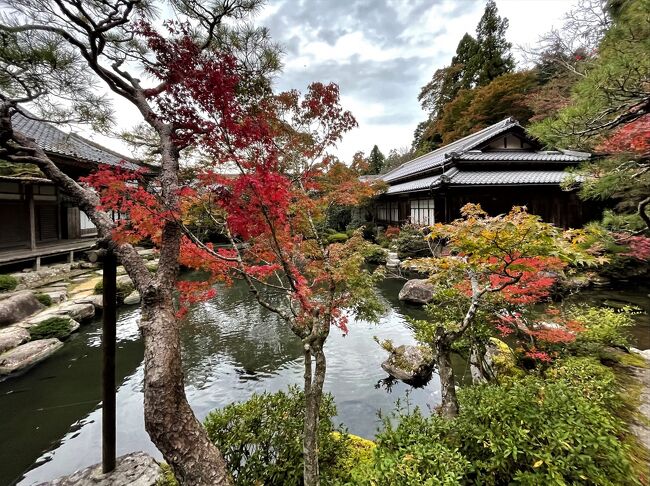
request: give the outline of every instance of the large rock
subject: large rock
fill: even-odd
[[[98,310],[102,310],[103,308],[103,295],[99,294],[96,294],[85,297],[81,299],[76,300],[77,303],[90,303],[95,307],[96,311]]]
[[[55,338],[47,339],[28,342],[0,355],[0,376],[6,375],[25,370],[47,358],[63,346],[62,342]]]
[[[95,307],[92,303],[81,301],[72,301],[64,304],[54,311],[55,314],[62,315],[66,315],[77,321],[82,322],[93,318],[95,314]]]
[[[138,291],[134,291],[128,295],[123,301],[125,305],[135,305],[140,303],[141,299],[141,297]]]
[[[426,279],[414,279],[407,281],[399,293],[399,300],[423,305],[429,303],[433,299],[434,291],[434,286]]]
[[[30,333],[25,329],[18,326],[12,326],[6,328],[0,329],[0,354],[1,354],[22,344],[30,340]]]
[[[390,375],[395,378],[410,384],[422,384],[427,382],[431,377],[434,365],[434,360],[433,355],[429,349],[423,346],[401,345],[395,348],[382,344],[391,353],[388,359],[381,364],[382,368]]]
[[[39,486],[148,486],[154,486],[163,480],[163,473],[159,463],[145,452],[135,452],[117,458],[115,470],[107,474],[103,474],[101,464],[97,464],[76,472],[71,475],[38,485]]]
[[[0,301],[0,325],[8,325],[22,320],[43,309],[44,307],[36,298],[32,292],[25,290],[10,295]]]

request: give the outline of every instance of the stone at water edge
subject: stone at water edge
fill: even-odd
[[[123,303],[126,305],[135,305],[140,303],[141,299],[140,295],[138,291],[134,291],[128,295],[124,300]]]
[[[392,350],[390,356],[381,365],[382,369],[388,373],[392,377],[407,383],[426,383],[431,377],[434,365],[434,361],[432,353],[427,349],[421,346],[407,345],[400,345]]]
[[[92,303],[80,301],[73,301],[65,303],[57,309],[53,311],[53,314],[58,315],[66,315],[75,320],[81,322],[92,319],[95,314],[95,307]]]
[[[433,299],[434,291],[434,286],[426,279],[413,279],[406,282],[404,286],[400,291],[398,296],[399,300],[424,305],[429,303]]]
[[[28,342],[0,355],[0,376],[8,375],[16,372],[25,370],[49,357],[64,345],[62,342],[55,338],[46,339]]]
[[[97,464],[76,472],[70,475],[48,482],[37,485],[39,486],[156,486],[163,478],[163,473],[159,463],[154,458],[143,452],[135,452],[117,458],[115,470],[107,474],[103,474],[101,464]]]
[[[1,329],[0,330],[0,354],[10,350],[30,340],[30,333],[25,329],[18,326],[13,326]]]
[[[28,290],[24,290],[11,294],[0,300],[0,325],[6,325],[18,322],[45,308],[38,300],[32,292]]]

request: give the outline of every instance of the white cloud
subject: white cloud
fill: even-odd
[[[311,81],[336,82],[340,85],[344,107],[353,112],[360,126],[347,134],[335,151],[343,160],[349,160],[358,149],[368,152],[375,143],[386,154],[390,149],[410,145],[415,127],[425,116],[417,103],[417,95],[421,86],[426,83],[434,71],[449,62],[459,40],[465,32],[473,33],[483,11],[483,1],[464,0],[279,0],[270,2],[256,19],[256,23],[268,26],[274,39],[285,46],[284,71],[277,78],[277,89],[295,88],[304,90]],[[539,36],[558,25],[575,0],[496,0],[500,15],[509,18],[508,39],[516,46],[533,44]],[[126,101],[120,100],[115,103],[117,124],[123,129],[130,127],[140,116]],[[127,148],[119,141],[84,131],[86,135],[107,146],[126,153]]]

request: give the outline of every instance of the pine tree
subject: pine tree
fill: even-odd
[[[477,34],[478,50],[469,63],[471,69],[475,69],[477,86],[484,86],[500,75],[511,72],[514,68],[514,60],[510,52],[511,44],[505,39],[505,33],[508,27],[508,19],[499,17],[494,0],[489,0],[486,5],[484,13],[477,27]]]

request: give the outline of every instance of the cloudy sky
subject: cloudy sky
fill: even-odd
[[[277,89],[303,89],[312,81],[334,82],[339,83],[344,106],[353,112],[359,124],[358,128],[348,133],[334,152],[344,160],[349,160],[357,150],[368,153],[375,143],[387,155],[390,149],[410,145],[414,128],[425,116],[417,103],[419,88],[428,81],[434,71],[449,62],[462,35],[466,32],[473,33],[483,12],[484,0],[271,0],[255,21],[270,28],[271,36],[284,47],[284,69],[277,79]],[[531,44],[552,27],[561,25],[562,18],[576,0],[496,0],[500,15],[509,18],[510,25],[507,35],[514,46]],[[118,124],[124,129],[130,117],[123,104],[118,103]],[[102,138],[99,142],[124,152],[120,142]]]

